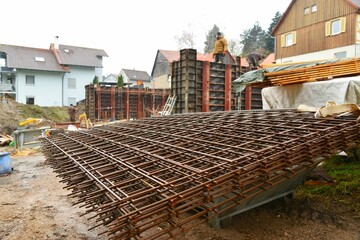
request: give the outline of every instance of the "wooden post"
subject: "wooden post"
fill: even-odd
[[[226,64],[225,73],[225,111],[230,111],[231,109],[231,66],[230,64]]]
[[[111,103],[111,116],[112,120],[115,120],[115,104],[116,106],[115,101],[115,86],[112,86],[111,89],[111,101],[110,99]]]
[[[137,119],[140,119],[141,117],[141,95],[140,88],[138,85],[138,96],[137,101],[138,99],[137,104]]]
[[[251,103],[252,99],[251,92],[252,92],[251,90],[251,86],[247,86],[245,89],[245,110],[251,110]]]
[[[126,107],[125,105],[126,109],[126,118],[128,122],[130,117],[130,115],[129,117],[130,113],[129,98],[129,88],[127,88],[126,93]]]
[[[98,85],[96,89],[97,103],[97,119],[100,119],[101,115],[101,107],[102,109],[101,102],[101,87]]]
[[[209,93],[210,75],[210,65],[209,61],[205,61],[203,62],[202,83],[202,112],[209,112]]]

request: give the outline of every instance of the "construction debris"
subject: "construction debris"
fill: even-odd
[[[360,142],[360,126],[353,115],[344,115],[337,119],[317,118],[310,112],[298,112],[294,110],[273,110],[271,111],[239,111],[186,114],[149,118],[113,125],[107,125],[87,130],[58,135],[43,140],[43,151],[52,166],[72,192],[71,196],[77,199],[77,203],[86,208],[88,212],[95,212],[98,225],[106,225],[109,239],[172,239],[201,222],[230,215],[240,206],[257,204],[262,200],[271,199],[275,196],[291,190],[301,183],[311,171],[325,158]]]
[[[13,137],[9,135],[5,134],[0,134],[0,146],[7,146],[13,141]]]

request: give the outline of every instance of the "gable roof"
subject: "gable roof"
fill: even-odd
[[[275,63],[275,53],[270,53],[260,64],[261,67],[264,67],[266,65],[270,65]]]
[[[134,70],[126,69],[122,69],[122,70],[130,80],[135,80],[150,81],[150,75],[145,71]]]
[[[278,28],[282,23],[286,17],[289,12],[291,8],[297,0],[292,0],[291,2],[282,16],[272,30],[271,35],[275,35],[274,34]],[[359,11],[360,9],[360,0],[342,0],[347,2]]]
[[[40,70],[49,71],[66,72],[66,69],[60,65],[58,63],[52,51],[47,49],[43,49],[26,47],[10,45],[0,44],[0,52],[6,53],[6,59],[7,67],[14,68],[23,69]]]
[[[179,61],[180,59],[180,51],[164,50],[158,50],[158,54],[160,53],[167,59],[169,63],[171,63],[175,61]],[[207,61],[212,62],[214,61],[212,53],[206,54],[198,53],[197,51],[197,60],[202,61]],[[235,63],[235,61],[234,57],[230,54],[228,52],[228,54],[232,59]]]
[[[98,67],[103,67],[102,64],[102,57],[108,57],[108,56],[104,50],[81,47],[72,46],[66,45],[59,45],[59,49],[55,49],[53,44],[51,44],[50,49],[52,49],[54,52],[60,64],[65,65],[81,66]]]

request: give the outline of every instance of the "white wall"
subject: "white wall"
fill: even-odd
[[[280,59],[276,59],[276,63],[280,63],[299,62],[312,61],[321,60],[334,59],[335,57],[334,58],[335,53],[344,52],[346,52],[346,56],[347,58],[358,57],[360,56],[360,45],[351,45],[349,46],[348,46],[337,48],[306,54],[290,57]]]
[[[35,104],[41,106],[62,106],[62,73],[56,72],[35,71],[27,70],[18,70],[16,80],[16,87],[17,97],[16,101],[21,103],[26,104],[26,97],[35,97]],[[35,76],[35,85],[26,85],[26,75],[31,75]]]
[[[71,66],[70,69],[71,73],[66,73],[64,77],[64,100],[63,105],[66,106],[70,105],[71,102],[67,102],[69,98],[73,100],[75,98],[75,102],[85,99],[85,85],[92,83],[95,76],[95,69],[90,67],[81,67]],[[75,78],[76,80],[76,88],[74,89],[69,89],[68,86],[68,79],[70,78]],[[99,83],[101,80],[101,76],[99,76]]]

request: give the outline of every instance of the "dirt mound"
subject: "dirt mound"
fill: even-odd
[[[21,115],[18,108],[18,103],[17,103],[13,101],[1,101],[0,104],[0,132],[2,133],[11,134],[16,128],[18,124],[21,119]]]
[[[55,123],[67,122],[71,121],[70,120],[68,112],[68,107],[42,107],[35,105],[27,105],[15,102],[16,101],[0,101],[0,133],[7,134],[12,134],[16,130],[19,123],[29,118],[39,118],[43,119],[42,123],[37,126],[50,126]],[[79,105],[75,107],[77,108],[76,117],[77,117],[84,112],[84,106]]]

